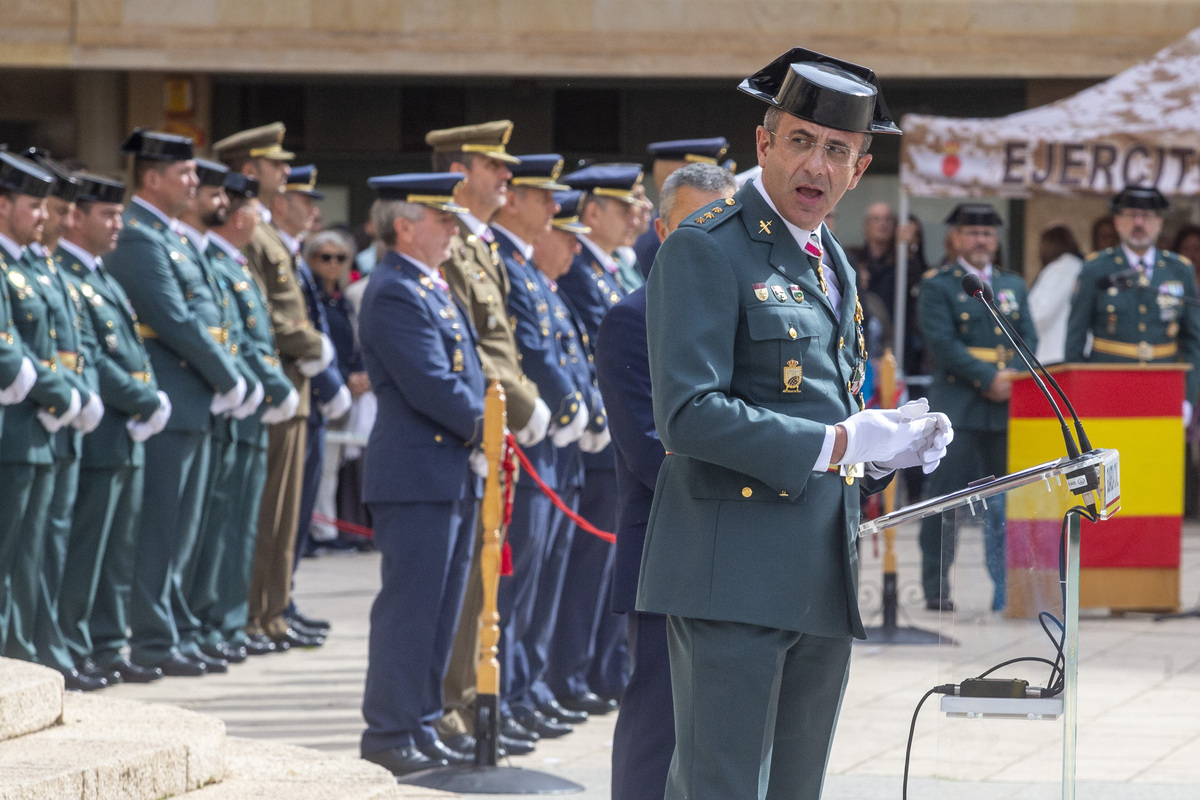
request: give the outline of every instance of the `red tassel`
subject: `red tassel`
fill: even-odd
[[[513,576],[513,563],[511,545],[506,539],[502,544],[500,576]]]

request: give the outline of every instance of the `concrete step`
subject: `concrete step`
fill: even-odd
[[[20,661],[0,658],[0,742],[41,730],[58,723],[63,711],[63,677],[54,670]]]
[[[449,798],[458,796],[432,790],[398,786],[390,772],[369,762],[296,746],[251,739],[228,737],[226,741],[227,776],[221,782],[188,793],[180,800],[249,800],[253,798],[285,798],[289,800],[389,800],[405,798]]]
[[[183,794],[225,777],[225,726],[220,720],[175,707],[108,698],[98,695],[61,694],[62,723],[0,743],[0,800],[63,800],[151,800]]]

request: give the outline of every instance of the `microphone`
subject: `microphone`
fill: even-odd
[[[998,312],[988,297],[991,292],[990,287],[973,273],[967,273],[962,280],[962,287],[967,294],[977,299],[986,307],[1029,370],[1036,383],[1053,410],[1060,424],[1069,459],[1078,458],[1080,451],[1058,406],[1042,378],[1034,367],[1026,353],[1028,349],[1023,340],[1015,330],[1011,330],[1004,316]],[[1082,426],[1072,408],[1071,413],[1076,422],[1077,430],[1082,432]],[[1070,404],[1059,388],[1059,393],[1066,405],[1070,408]],[[1086,442],[1086,435],[1081,435],[1081,443]],[[1045,368],[1038,362],[1044,375]],[[1030,352],[1035,362],[1037,357]]]
[[[1124,288],[1136,284],[1143,276],[1142,270],[1132,268],[1102,276],[1097,282],[1097,287],[1102,290],[1106,290],[1112,288]]]

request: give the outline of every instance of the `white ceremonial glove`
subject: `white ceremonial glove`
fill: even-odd
[[[37,410],[37,418],[44,428],[51,433],[55,433],[66,425],[71,423],[81,410],[81,398],[77,389],[72,388],[68,408],[61,416],[56,417],[44,410]]]
[[[234,419],[242,420],[250,416],[257,410],[263,399],[264,395],[264,390],[261,382],[255,384],[254,390],[250,391],[242,403],[232,410],[231,415]]]
[[[71,425],[84,434],[88,434],[96,429],[104,416],[105,409],[98,393],[94,391],[90,393],[88,402],[83,407],[77,417],[72,421]]]
[[[566,426],[558,427],[550,434],[553,445],[560,448],[579,440],[586,430],[589,417],[588,411],[582,402],[580,403],[575,416]]]
[[[32,362],[28,357],[24,357],[16,377],[10,386],[0,391],[0,406],[12,405],[23,401],[37,380],[37,374]]]
[[[344,384],[328,403],[321,404],[319,409],[324,416],[329,420],[335,420],[340,418],[348,412],[352,404],[353,399],[349,390]]]
[[[245,400],[247,388],[245,378],[238,374],[236,385],[224,394],[215,394],[210,404],[210,413],[216,416],[223,414],[236,408]]]
[[[336,354],[334,346],[326,334],[320,333],[322,350],[321,355],[314,359],[302,359],[297,361],[297,367],[302,374],[311,378],[326,369],[333,360]]]
[[[485,452],[478,449],[473,451],[469,457],[469,465],[472,472],[479,477],[486,479],[489,472],[489,465]]]
[[[1183,424],[1185,428],[1191,425],[1193,414],[1193,406],[1189,401],[1185,400],[1183,401],[1182,414]]]
[[[874,477],[881,477],[894,470],[920,466],[925,474],[933,473],[946,453],[947,447],[954,437],[952,426],[947,416],[939,412],[928,412],[928,401],[922,398],[906,404],[891,412],[892,418],[898,422],[922,420],[932,420],[934,425],[924,441],[914,450],[905,451],[892,459],[868,463],[866,471]]]
[[[155,434],[151,427],[149,421],[139,422],[129,419],[126,424],[128,434],[134,442],[143,442]]]
[[[862,462],[874,462],[879,465],[891,463],[904,454],[912,452],[912,467],[920,463],[918,454],[931,444],[932,436],[936,428],[936,421],[926,413],[927,403],[922,399],[908,404],[900,409],[888,410],[869,409],[852,415],[840,424],[847,434],[846,450],[838,463],[851,464]]]
[[[263,424],[272,425],[290,420],[295,416],[299,403],[299,395],[293,387],[281,403],[264,411],[261,420]]]
[[[163,391],[159,390],[157,393],[160,403],[159,407],[146,422],[150,427],[151,431],[151,435],[161,432],[167,424],[172,414],[172,405],[168,395]]]
[[[594,433],[590,431],[585,432],[579,440],[579,447],[581,451],[588,453],[597,453],[603,450],[611,442],[611,435],[607,427],[598,433]]]
[[[541,398],[537,398],[530,418],[525,427],[515,433],[515,439],[520,447],[529,447],[537,444],[545,438],[548,430],[551,418],[551,413],[549,408]]]

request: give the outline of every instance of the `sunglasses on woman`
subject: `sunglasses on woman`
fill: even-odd
[[[344,254],[322,253],[317,253],[317,259],[323,262],[334,262],[340,264],[344,263],[348,260],[348,256]]]

